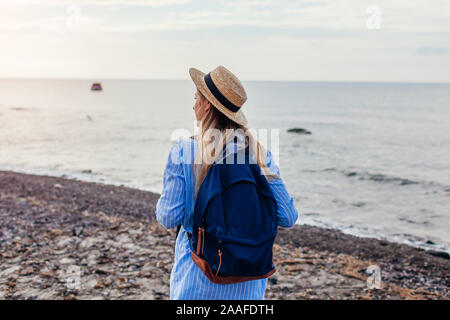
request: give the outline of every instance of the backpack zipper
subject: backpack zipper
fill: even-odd
[[[201,250],[203,255],[204,251],[204,233],[205,229],[201,227],[199,227],[198,229],[198,233],[197,250],[197,255],[201,254],[200,253]]]
[[[216,273],[215,276],[218,276],[219,271],[221,266],[222,258],[222,252],[221,247],[222,241],[219,240],[218,243],[219,247],[218,251],[219,261],[219,265]]]

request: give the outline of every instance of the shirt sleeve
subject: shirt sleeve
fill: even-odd
[[[158,222],[168,229],[178,226],[183,220],[185,209],[185,177],[183,168],[181,151],[182,151],[181,145],[177,142],[172,148],[170,152],[164,173],[163,180],[163,190],[160,198],[157,203],[156,210],[156,217]]]
[[[278,226],[288,228],[294,225],[298,218],[298,213],[294,203],[293,198],[289,194],[284,183],[281,178],[276,179],[269,182],[277,204],[278,206]],[[267,153],[267,165],[272,172],[277,175],[280,176],[280,172],[278,167],[273,159],[272,155],[269,150]]]

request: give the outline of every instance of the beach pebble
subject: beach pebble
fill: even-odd
[[[173,263],[174,234],[154,221],[155,205],[159,195],[134,189],[83,182],[51,177],[34,176],[0,171],[0,191],[7,195],[0,203],[2,218],[0,222],[0,299],[168,299],[170,275]],[[302,225],[289,229],[280,229],[273,249],[276,274],[269,278],[265,299],[406,299],[411,297],[425,299],[441,299],[449,296],[447,278],[442,276],[449,267],[449,261],[442,253],[434,254],[406,246],[367,238],[359,238],[334,230]],[[384,290],[367,291],[367,274],[358,271],[367,269],[370,264],[380,265]],[[77,289],[69,289],[65,272],[72,266],[80,268],[73,275],[72,283]]]

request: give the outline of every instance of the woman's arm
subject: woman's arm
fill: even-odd
[[[185,179],[182,161],[181,160],[182,156],[181,155],[182,148],[180,143],[176,143],[171,149],[164,173],[163,182],[163,190],[160,198],[158,201],[156,208],[156,217],[158,222],[162,224],[165,228],[170,229],[180,225],[184,217],[185,201]]]
[[[298,218],[298,213],[296,207],[295,207],[293,198],[289,194],[281,178],[278,178],[272,181],[269,181],[271,188],[278,206],[278,225],[282,227],[288,228],[294,225]],[[267,165],[272,172],[273,173],[280,176],[279,168],[275,163],[272,156],[271,151],[267,151]]]

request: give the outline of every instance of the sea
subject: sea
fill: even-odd
[[[295,202],[300,215],[297,223],[339,229],[346,233],[362,237],[373,237],[430,249],[450,252],[450,84],[400,83],[300,82],[243,81],[249,98],[243,107],[251,128],[274,154],[284,181]],[[190,80],[118,80],[96,79],[73,80],[51,79],[0,79],[0,170],[49,175],[103,183],[128,186],[160,193],[162,189],[162,178],[169,151],[177,136],[194,134],[196,130],[193,108],[195,88]],[[101,82],[103,91],[90,91],[93,82]],[[307,134],[287,132],[292,128],[301,128],[311,132]]]

